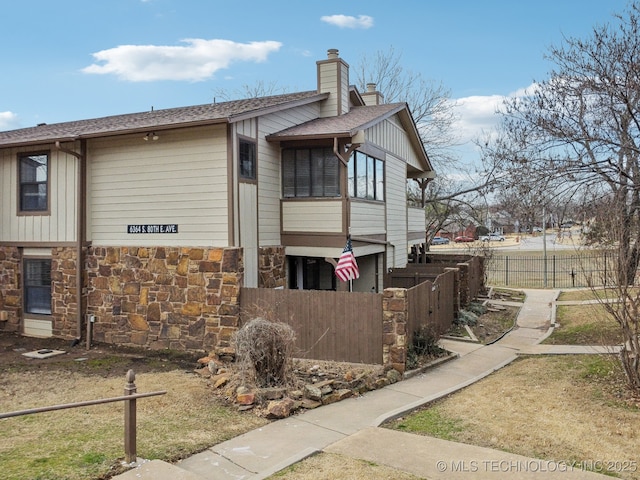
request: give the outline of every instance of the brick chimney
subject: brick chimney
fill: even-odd
[[[317,61],[317,71],[318,93],[329,93],[330,95],[326,102],[322,105],[320,116],[325,117],[335,116],[344,114],[349,111],[349,67],[347,63],[339,57],[339,53],[337,49],[329,49],[327,53],[327,59],[323,60]]]
[[[376,90],[376,83],[367,83],[367,91],[361,94],[366,106],[376,105],[380,105],[384,104],[384,96],[380,92]]]

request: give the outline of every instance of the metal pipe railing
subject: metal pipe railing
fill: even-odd
[[[124,416],[124,434],[125,462],[130,463],[135,462],[137,457],[136,450],[136,399],[162,395],[167,394],[167,391],[160,391],[144,393],[137,393],[137,388],[135,384],[135,374],[133,370],[129,370],[126,375],[126,382],[123,396],[64,404],[28,409],[6,413],[0,413],[0,419],[45,412],[103,404],[125,401]]]

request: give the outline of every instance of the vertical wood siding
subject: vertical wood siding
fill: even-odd
[[[73,242],[76,238],[77,193],[77,162],[76,158],[56,150],[54,145],[44,145],[36,147],[17,149],[5,149],[0,151],[0,242]],[[50,215],[30,215],[18,216],[18,193],[19,187],[17,159],[18,153],[35,152],[49,149],[49,189]]]
[[[387,240],[397,248],[389,248],[387,258],[387,268],[391,268],[404,266],[407,262],[408,257],[407,246],[407,209],[406,186],[406,164],[401,160],[388,154],[385,164],[386,172],[386,196],[387,212],[386,216],[387,226]]]
[[[321,291],[311,291],[242,288],[240,296],[241,318],[242,325],[255,317],[268,313],[270,319],[282,322],[291,326],[296,334],[296,357],[370,364],[382,364],[382,294]]]
[[[283,130],[296,124],[304,123],[319,116],[319,105],[313,104],[267,115],[259,119],[258,152],[258,216],[260,236],[259,240],[260,246],[280,245],[282,243],[280,237],[281,225],[280,210],[281,188],[281,150],[279,144],[272,144],[265,140],[266,135]]]
[[[96,140],[89,143],[90,177],[88,189],[91,198],[90,213],[91,223],[89,236],[94,245],[148,245],[185,246],[227,246],[228,240],[227,148],[226,127],[223,125],[196,129],[159,132],[159,141],[143,141],[141,135]],[[178,224],[178,234],[127,234],[127,224]]]
[[[244,250],[243,256],[244,264],[244,285],[248,287],[258,287],[258,272],[259,268],[258,261],[257,200],[257,189],[255,184],[247,183],[239,183],[239,211],[240,245]]]

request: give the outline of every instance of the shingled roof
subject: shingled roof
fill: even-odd
[[[6,147],[58,141],[70,141],[80,139],[149,131],[159,131],[165,129],[178,127],[232,122],[282,109],[314,102],[327,98],[328,94],[321,94],[315,91],[310,91],[201,105],[157,110],[52,124],[43,124],[33,127],[0,132],[0,146]]]
[[[319,138],[352,137],[358,130],[362,130],[373,124],[377,123],[388,117],[406,109],[406,103],[395,103],[372,106],[366,106],[352,107],[348,113],[335,117],[328,117],[315,119],[286,129],[267,136],[267,140],[273,141],[298,140],[309,138]]]

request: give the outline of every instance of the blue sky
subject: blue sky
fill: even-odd
[[[542,57],[551,44],[560,44],[563,36],[588,37],[594,25],[612,21],[612,14],[624,12],[627,0],[455,0],[281,1],[247,0],[240,2],[209,0],[22,0],[3,4],[0,44],[2,49],[0,74],[0,130],[149,110],[207,103],[221,90],[238,91],[243,85],[276,84],[291,91],[316,89],[315,61],[326,58],[328,48],[337,48],[349,65],[356,65],[363,55],[394,49],[405,68],[444,85],[459,103],[459,129],[466,140],[494,124],[493,112],[500,99],[528,87],[535,80],[545,79],[551,67]],[[472,155],[468,148],[461,148],[460,156]]]

